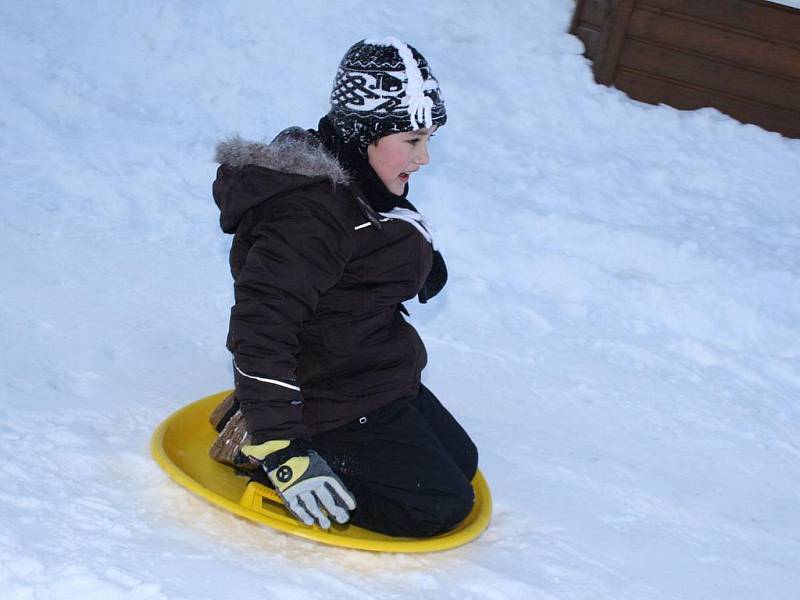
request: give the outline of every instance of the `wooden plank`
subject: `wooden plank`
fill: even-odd
[[[635,0],[615,0],[612,4],[603,26],[603,31],[599,44],[603,49],[598,59],[594,61],[593,68],[596,82],[603,84],[611,84],[616,67],[624,44],[626,31],[633,6]]]
[[[570,33],[576,36],[584,43],[585,49],[584,55],[593,61],[597,60],[603,51],[601,31],[609,5],[610,0],[577,0],[575,11],[570,29]]]
[[[584,8],[583,8],[586,0],[577,0],[575,8],[573,14],[570,27],[568,31],[573,35],[577,35],[577,30],[581,20],[581,16],[583,12]]]
[[[591,60],[595,60],[600,52],[600,41],[601,35],[600,31],[583,25],[579,25],[576,34],[579,39],[583,42],[586,49],[584,55]]]
[[[760,2],[753,0],[638,0],[636,5],[675,14],[681,15],[727,27],[743,30],[764,38],[779,40],[800,46],[800,10],[769,2]]]
[[[754,71],[731,64],[662,46],[658,46],[632,39],[628,39],[620,56],[619,65],[638,71],[662,76],[728,94],[794,110],[800,110],[800,85],[795,81]]]
[[[610,8],[610,4],[609,0],[583,0],[583,11],[581,17],[581,22],[593,26],[598,29],[601,29],[605,20],[607,14]]]
[[[800,138],[800,113],[773,107],[728,95],[666,79],[652,76],[620,67],[616,74],[615,85],[634,99],[653,104],[665,103],[680,109],[695,109],[705,107],[714,107],[743,122],[756,124],[768,130],[778,132],[789,137]]]
[[[610,7],[611,0],[577,0],[569,32],[574,35],[577,35],[578,28],[582,25],[587,25],[598,30],[602,28],[607,13]]]
[[[705,22],[684,19],[649,9],[635,7],[631,16],[628,31],[629,36],[702,54],[750,67],[756,70],[797,78],[800,85],[800,48],[774,42],[725,28],[721,29]]]

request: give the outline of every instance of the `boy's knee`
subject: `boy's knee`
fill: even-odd
[[[410,519],[407,525],[409,530],[408,537],[431,537],[445,533],[452,530],[465,520],[472,510],[475,500],[474,491],[470,483],[466,479],[462,479],[458,486],[453,487],[448,493],[432,498],[425,498],[430,503],[424,507],[420,507]]]
[[[470,482],[464,479],[460,486],[454,491],[453,496],[449,498],[445,508],[441,513],[440,523],[441,521],[442,532],[449,531],[453,529],[466,519],[472,510],[475,502],[474,490]]]
[[[442,485],[441,481],[436,485],[421,489],[409,488],[405,494],[387,496],[370,494],[368,490],[359,489],[357,483],[350,487],[357,499],[358,507],[352,515],[351,522],[355,525],[391,536],[418,538],[428,538],[448,532],[455,528],[470,514],[475,502],[474,491],[470,482],[459,473],[447,478],[449,485]]]
[[[469,439],[465,449],[461,464],[459,466],[466,477],[471,481],[474,477],[477,471],[478,463],[478,450],[473,441]]]

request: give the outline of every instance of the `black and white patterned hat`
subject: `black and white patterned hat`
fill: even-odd
[[[437,81],[433,76],[426,60],[417,50],[394,38],[389,37],[382,40],[363,40],[353,45],[347,52],[339,65],[330,98],[331,107],[329,117],[334,127],[345,143],[356,145],[362,153],[370,143],[384,136],[435,125],[442,126],[446,120],[444,101]]]

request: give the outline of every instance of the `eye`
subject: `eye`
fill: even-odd
[[[406,141],[413,146],[416,146],[419,142],[420,141],[419,138],[413,138]]]

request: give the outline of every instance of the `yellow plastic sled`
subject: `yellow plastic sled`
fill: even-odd
[[[477,538],[488,526],[491,516],[491,495],[487,484],[479,470],[472,482],[476,499],[475,506],[464,522],[451,532],[431,538],[419,539],[387,536],[351,525],[333,525],[328,532],[318,527],[306,527],[289,515],[276,493],[269,488],[236,475],[232,469],[211,459],[207,452],[218,435],[208,420],[210,413],[231,391],[226,391],[202,399],[180,409],[161,423],[154,433],[151,442],[152,456],[173,480],[206,500],[238,515],[281,531],[326,544],[369,551],[414,553],[439,551],[460,546]]]

